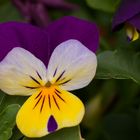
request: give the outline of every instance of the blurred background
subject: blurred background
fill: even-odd
[[[82,123],[81,124],[81,131],[82,137],[88,140],[125,140],[123,139],[132,140],[140,140],[140,85],[132,80],[131,79],[110,77],[111,78],[103,78],[99,72],[103,70],[98,68],[97,72],[96,77],[90,85],[82,90],[76,91],[75,90],[75,94],[82,100],[86,107],[86,113]],[[120,61],[123,61],[124,54],[131,59],[133,53],[139,53],[140,49],[140,41],[138,40],[132,43],[128,42],[126,38],[125,29],[120,29],[122,30],[116,32],[112,32],[112,20],[115,12],[119,5],[122,0],[115,0],[117,1],[109,0],[47,0],[49,1],[37,0],[0,0],[0,22],[14,21],[18,21],[29,22],[34,25],[42,27],[45,27],[54,20],[64,16],[69,15],[81,18],[96,23],[100,31],[100,47],[98,50],[97,55],[99,56],[102,52],[109,51],[113,52],[113,51],[121,49],[124,53],[120,56]],[[130,70],[132,65],[127,61],[129,66],[123,66]],[[10,100],[11,103],[16,101],[14,96],[14,101],[12,98],[8,98],[5,100]],[[139,64],[137,72],[140,73],[140,65]],[[134,76],[139,79],[140,74]],[[3,102],[3,107],[7,104]],[[115,64],[115,59],[114,61],[110,61]],[[12,138],[10,139],[16,140],[16,138]],[[23,98],[19,103],[22,103]],[[117,71],[121,71],[119,68]],[[105,66],[108,67],[108,65]]]

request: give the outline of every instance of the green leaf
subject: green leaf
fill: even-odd
[[[100,10],[107,12],[114,12],[115,11],[118,4],[119,4],[120,0],[114,0],[116,1],[112,0],[86,0],[88,5],[92,8]]]
[[[8,140],[12,135],[12,130],[15,125],[15,119],[18,109],[19,111],[20,106],[16,104],[11,104],[13,105],[10,105],[5,109],[1,112],[0,117],[0,140]]]
[[[112,79],[110,78],[119,79],[131,79],[137,83],[140,84],[140,53],[136,53],[131,50],[127,49],[119,49],[121,50],[111,51],[106,51],[102,53],[101,53],[97,56],[98,62],[98,66],[96,76],[97,79]]]
[[[21,20],[22,19],[20,15],[19,14],[19,13],[16,9],[11,3],[10,1],[9,1],[5,3],[0,6],[0,22],[4,22],[14,20]]]
[[[106,116],[103,122],[103,125],[104,133],[108,138],[108,140],[136,140],[140,139],[139,131],[137,125],[137,121],[135,115],[127,114],[113,114]]]
[[[0,89],[0,106],[1,108],[1,104],[3,101],[5,95]]]
[[[8,1],[9,0],[0,0],[0,6]]]
[[[140,105],[138,111],[137,116],[137,120],[139,132],[140,132]]]
[[[0,112],[9,105],[12,104],[17,104],[22,105],[28,97],[18,96],[12,96],[8,95],[1,91],[0,92]]]
[[[11,132],[13,133],[10,139],[8,140],[21,140],[24,136],[23,135],[17,127],[14,127],[13,131]]]
[[[100,89],[96,96],[92,97],[86,104],[86,110],[84,118],[82,122],[82,124],[86,126],[87,128],[91,128],[94,132],[95,130],[96,132],[97,126],[100,122],[103,116],[102,115],[108,108],[111,103],[114,99],[116,95],[114,91],[116,91],[116,82],[113,81],[115,80],[108,80],[102,85],[100,85]]]
[[[80,136],[80,131],[78,126],[74,127],[68,128],[65,128],[60,130],[54,133],[53,133],[41,138],[33,138],[35,139],[31,138],[25,138],[22,140],[80,140],[81,139]]]

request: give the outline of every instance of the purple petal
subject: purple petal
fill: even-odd
[[[28,24],[15,22],[8,22],[10,23],[6,23],[0,24],[0,40],[1,44],[0,51],[0,62],[12,48],[17,47],[22,47],[33,53],[34,55],[40,59],[46,64],[47,64],[49,59],[48,56],[48,38],[47,33],[46,33],[39,28],[36,27]]]
[[[119,28],[122,24],[130,19],[134,18],[136,15],[137,14],[139,14],[140,12],[140,0],[123,0],[115,15],[113,20],[112,29],[115,30]]]
[[[134,26],[136,29],[140,31],[140,13],[136,15],[128,20],[127,22]]]
[[[45,29],[36,27],[29,24],[17,22],[11,22],[0,24],[0,40],[1,44],[0,51],[0,62],[12,48],[16,47],[20,47],[24,48],[32,53],[38,58],[43,61],[46,66],[47,66],[50,57],[55,47],[61,43],[67,40],[72,39],[76,39],[83,43],[83,44],[91,50],[95,52],[98,47],[99,43],[99,35],[98,30],[95,24],[87,21],[78,19],[73,17],[66,17],[56,21],[48,26],[49,27]]]
[[[52,116],[54,115],[51,115],[48,121],[47,128],[49,133],[50,132],[54,132],[58,127],[57,123],[54,117]]]
[[[52,52],[55,47],[61,43],[65,41],[70,39],[74,39],[78,40],[82,43],[88,48],[92,51],[95,52],[97,49],[99,45],[99,33],[98,29],[95,24],[90,22],[73,17],[65,17],[56,21],[47,27],[49,28],[45,29],[49,32],[49,38],[50,52]]]

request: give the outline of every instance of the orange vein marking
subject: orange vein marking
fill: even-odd
[[[33,109],[37,106],[40,101],[42,97],[42,95],[41,95],[34,107]]]
[[[36,89],[40,87],[36,87],[24,86],[26,88],[32,89]]]
[[[36,99],[41,95],[42,91],[36,96],[35,100]]]
[[[51,109],[51,106],[50,95],[48,95],[49,106]]]
[[[62,101],[66,102],[65,101],[61,96],[57,94],[57,92],[54,93],[58,96],[56,97],[59,97]]]
[[[56,68],[54,73],[53,76],[54,77],[55,77],[57,70],[57,68]]]
[[[56,92],[61,93],[59,90],[55,89]]]
[[[60,79],[61,79],[65,72],[65,69],[56,80],[57,83]]]
[[[66,77],[62,78],[59,82],[61,82],[67,78],[64,78]]]
[[[37,81],[34,77],[30,76],[30,77],[33,81],[39,85],[41,85],[39,81]]]
[[[36,72],[37,74],[40,79],[42,80],[42,78],[38,72],[37,70]]]
[[[68,82],[72,80],[70,79],[68,80],[67,80],[61,83],[58,84],[61,85],[68,83]]]
[[[53,98],[56,105],[59,110],[60,110],[60,108],[53,94]]]
[[[43,99],[40,111],[41,113],[44,105],[44,104],[46,97],[45,95],[43,98]]]

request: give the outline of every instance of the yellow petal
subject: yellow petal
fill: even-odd
[[[139,34],[136,28],[133,26],[129,24],[127,24],[126,27],[126,33],[128,37],[131,41],[134,41],[138,39],[139,38]]]
[[[16,122],[18,127],[23,134],[28,137],[41,137],[58,130],[64,127],[68,127],[78,125],[81,121],[85,112],[84,109],[83,103],[75,96],[68,92],[60,89],[57,87],[53,86],[49,88],[44,88],[40,89],[40,91],[32,95],[24,104],[19,111],[17,115]]]

